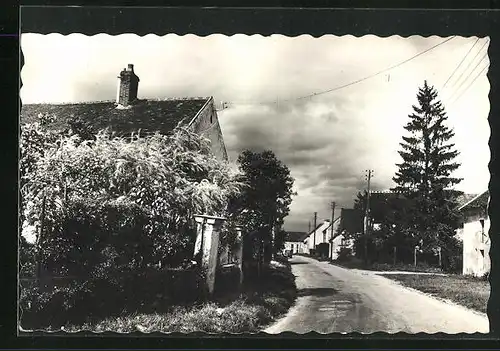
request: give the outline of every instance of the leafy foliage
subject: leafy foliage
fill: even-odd
[[[45,263],[55,272],[68,273],[72,261],[72,269],[82,273],[100,276],[108,273],[97,273],[101,266],[119,270],[120,264],[131,269],[140,266],[179,264],[191,254],[194,237],[194,226],[192,215],[196,213],[206,213],[224,216],[230,199],[238,194],[241,186],[236,179],[236,173],[226,164],[218,161],[210,152],[209,141],[186,129],[178,128],[170,137],[158,134],[144,138],[132,134],[130,140],[117,137],[105,130],[99,132],[95,137],[84,140],[78,135],[51,131],[43,128],[43,122],[23,126],[21,137],[21,156],[23,187],[21,193],[25,228],[32,228],[37,238],[36,251],[43,254]],[[117,259],[124,261],[118,265]]]
[[[289,212],[289,207],[295,194],[292,189],[294,181],[287,166],[278,159],[272,151],[256,152],[245,150],[237,157],[243,181],[246,185],[241,197],[235,200],[241,210],[239,217],[247,233],[256,233],[250,239],[247,245],[253,248],[253,253],[258,256],[264,252],[264,246],[269,247],[266,251],[266,260],[270,261],[270,253],[279,251],[283,244],[284,233],[281,229],[285,218]],[[272,234],[275,230],[275,242],[272,244]]]

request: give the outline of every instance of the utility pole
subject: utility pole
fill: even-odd
[[[331,254],[330,254],[332,261],[333,259],[333,247],[334,229],[334,216],[336,203],[332,201],[331,206],[332,211],[331,218],[331,235],[330,242]]]
[[[314,229],[313,238],[313,248],[315,254],[316,246],[316,236],[317,220],[317,212],[314,212],[314,226],[313,231]]]
[[[365,259],[365,263],[368,263],[368,237],[370,233],[369,228],[370,205],[370,191],[371,179],[373,175],[373,170],[367,170],[366,181],[367,179],[367,192],[364,219],[364,243]]]

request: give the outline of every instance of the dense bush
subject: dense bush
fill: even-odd
[[[43,124],[23,125],[21,155],[23,186],[21,194],[23,206],[23,227],[32,229],[36,237],[43,226],[42,246],[44,258],[53,269],[62,273],[69,268],[63,265],[84,266],[89,262],[102,263],[95,256],[108,255],[108,263],[128,264],[131,268],[156,264],[169,265],[178,264],[192,252],[194,224],[192,215],[196,213],[208,213],[214,215],[224,215],[230,198],[238,192],[240,187],[228,165],[215,159],[210,152],[209,141],[186,129],[177,129],[171,136],[155,135],[145,138],[133,136],[131,140],[116,137],[106,131],[99,132],[93,140],[83,140],[77,135],[60,135],[56,143],[50,143],[54,132],[44,131]],[[56,269],[56,262],[60,262],[60,267]],[[123,245],[119,250],[115,245]]]
[[[36,273],[35,246],[27,242],[25,238],[21,236],[19,239],[19,277],[34,277]]]
[[[461,274],[463,267],[463,242],[462,242],[455,238],[451,237],[452,238],[448,238],[448,243],[447,241],[446,249],[442,251],[442,266],[444,271],[450,273],[456,273]]]
[[[290,267],[290,263],[287,257],[282,254],[276,254],[274,258],[274,260],[288,267]]]
[[[337,261],[340,262],[345,262],[351,259],[352,259],[353,255],[352,249],[347,247],[341,247],[338,253]]]
[[[22,280],[20,288],[19,308],[21,325],[24,329],[54,327],[59,327],[68,323],[81,323],[98,320],[106,317],[115,316],[125,313],[149,313],[166,311],[174,304],[193,303],[202,298],[200,291],[201,277],[197,270],[162,270],[148,269],[141,271],[137,271],[132,274],[124,274],[113,279],[89,279],[83,280],[75,278],[36,280]]]
[[[215,295],[218,296],[225,295],[229,293],[237,292],[239,288],[240,272],[238,266],[235,264],[228,264],[217,268],[216,274]]]
[[[23,276],[33,276],[37,259],[45,275],[67,277],[66,284],[49,287],[37,284],[22,287],[20,304],[25,316],[40,315],[51,323],[59,322],[46,316],[56,315],[64,321],[67,309],[69,315],[76,315],[79,308],[86,314],[93,314],[91,306],[101,313],[120,303],[124,306],[151,306],[157,295],[167,295],[175,299],[193,298],[191,292],[198,292],[198,276],[178,284],[162,270],[166,267],[185,267],[191,263],[195,234],[194,214],[226,215],[229,199],[238,194],[241,185],[229,165],[216,159],[211,153],[208,140],[186,129],[178,128],[169,136],[156,134],[142,139],[135,135],[128,139],[116,137],[104,129],[92,137],[68,131],[48,130],[46,126],[52,117],[40,116],[40,121],[22,126],[21,141],[21,213],[22,237],[20,241],[20,269]],[[143,275],[144,270],[160,274],[160,278],[152,280]]]

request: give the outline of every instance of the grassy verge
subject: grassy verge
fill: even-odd
[[[111,331],[123,333],[136,331],[147,332],[181,332],[185,333],[199,331],[211,333],[227,332],[231,333],[256,332],[287,311],[294,301],[296,296],[296,288],[293,274],[287,265],[275,264],[267,268],[263,273],[263,277],[258,281],[250,281],[239,294],[231,296],[226,295],[216,298],[212,301],[206,302],[191,306],[174,306],[161,313],[135,313],[125,314],[118,317],[111,317],[96,321],[77,325],[70,324],[63,327],[68,331],[83,330],[102,331]]]
[[[362,259],[354,258],[347,260],[337,261],[339,260],[332,261],[333,264],[341,266],[345,268],[354,269],[360,269],[376,271],[407,271],[411,272],[432,273],[440,273],[443,271],[441,269],[423,264],[418,264],[416,268],[413,264],[396,264],[396,265],[385,263],[373,263],[365,264]]]
[[[423,292],[428,293],[434,296],[450,300],[461,305],[477,311],[486,313],[487,304],[490,293],[490,286],[488,281],[476,278],[456,275],[443,276],[431,275],[405,274],[407,275],[390,274],[392,275],[382,275],[387,278],[395,280],[407,286]]]

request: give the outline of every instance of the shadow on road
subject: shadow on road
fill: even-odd
[[[293,265],[310,264],[307,262],[295,262],[291,261],[290,264]]]
[[[299,297],[310,296],[322,297],[326,296],[330,296],[338,293],[338,290],[331,288],[304,288],[306,289],[301,289],[297,292],[297,296]]]

